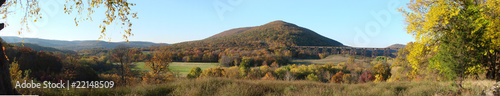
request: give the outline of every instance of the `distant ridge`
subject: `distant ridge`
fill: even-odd
[[[202,40],[184,42],[171,45],[172,47],[176,47],[180,48],[189,47],[193,48],[196,47],[242,47],[246,48],[259,47],[279,46],[283,47],[288,46],[346,46],[341,43],[332,39],[323,36],[313,31],[306,28],[301,27],[291,23],[286,22],[278,20],[260,26],[250,27],[246,27],[231,29],[217,34]]]
[[[36,51],[44,51],[55,52],[70,53],[76,53],[75,51],[64,49],[58,49],[50,47],[46,47],[35,44],[29,43],[11,43],[9,44],[15,45],[21,47],[28,47]]]
[[[407,45],[399,44],[394,44],[392,45],[391,45],[385,48],[403,48]]]
[[[75,50],[73,51],[85,49],[100,48],[104,48],[108,49],[110,48],[114,48],[119,45],[126,45],[132,47],[147,47],[161,45],[167,45],[169,44],[139,41],[131,41],[128,43],[124,41],[122,42],[109,42],[93,40],[72,41],[56,40],[52,40],[36,38],[23,38],[12,36],[2,36],[2,38],[5,42],[10,43],[17,43],[24,41],[23,43],[30,43],[46,47],[51,47],[59,49]]]

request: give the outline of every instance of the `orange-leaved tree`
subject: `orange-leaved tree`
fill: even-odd
[[[170,63],[172,62],[171,55],[168,51],[167,52],[164,46],[163,49],[157,50],[151,54],[153,55],[149,58],[148,59],[145,66],[146,67],[151,68],[149,69],[153,70],[148,73],[147,72],[143,78],[143,82],[146,83],[161,83],[172,80],[173,75],[167,73],[170,71],[169,68],[168,69]]]

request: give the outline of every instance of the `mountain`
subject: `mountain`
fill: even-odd
[[[47,51],[54,52],[69,53],[76,53],[75,51],[64,49],[58,49],[50,47],[46,47],[35,44],[29,43],[10,43],[10,44],[22,47],[28,47],[36,51]]]
[[[403,48],[407,45],[399,44],[394,44],[392,45],[391,45],[385,48]]]
[[[168,44],[148,42],[138,41],[131,41],[128,43],[124,41],[122,42],[109,42],[93,40],[72,41],[56,40],[52,40],[36,38],[23,38],[11,36],[2,36],[2,38],[5,42],[10,43],[18,43],[24,41],[23,43],[29,43],[36,44],[41,46],[57,48],[57,49],[78,50],[86,49],[99,48],[107,48],[105,49],[113,48],[119,45],[126,45],[132,47],[147,47],[161,45],[168,45]]]
[[[185,42],[174,44],[169,46],[182,48],[183,47],[234,47],[253,48],[274,46],[278,46],[282,47],[287,46],[345,46],[339,42],[329,38],[323,36],[313,31],[306,28],[301,27],[294,24],[278,20],[260,26],[250,27],[237,28],[225,31],[202,40]]]
[[[228,30],[217,34],[210,37],[208,38],[218,38],[232,35],[237,34],[238,34],[247,30],[254,28],[255,27],[244,27],[242,28],[237,28]]]

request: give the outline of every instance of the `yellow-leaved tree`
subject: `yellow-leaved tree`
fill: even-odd
[[[496,59],[488,59],[491,58],[498,58],[498,53],[499,49],[498,40],[499,35],[498,30],[498,22],[500,18],[498,18],[499,0],[412,0],[408,5],[408,9],[400,9],[406,18],[407,27],[406,27],[408,34],[412,34],[415,39],[411,46],[407,46],[409,51],[406,58],[413,70],[409,73],[410,77],[415,77],[422,74],[422,70],[429,69],[429,71],[437,70],[440,75],[448,79],[460,81],[458,86],[461,88],[461,82],[465,76],[476,75],[483,72],[488,69],[488,73],[498,74]],[[496,79],[498,75],[491,75]]]

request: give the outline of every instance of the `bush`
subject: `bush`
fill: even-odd
[[[342,79],[343,83],[349,84],[350,83],[354,83],[351,81],[354,81],[351,75],[352,74],[345,74],[341,77],[344,77]]]
[[[175,80],[174,75],[170,74],[166,74],[154,73],[154,71],[149,71],[151,72],[147,72],[142,78],[142,83],[145,84],[159,84],[164,83]]]
[[[233,67],[225,68],[225,77],[227,78],[238,79],[240,77],[239,68],[240,67],[235,66],[231,66]]]
[[[260,74],[263,72],[258,68],[251,68],[251,69],[248,73],[246,77],[246,79],[253,79],[251,80],[259,79],[264,76],[264,74]]]
[[[202,72],[201,68],[199,67],[195,67],[191,68],[191,69],[187,75],[186,77],[190,79],[194,78],[198,78]]]
[[[97,72],[90,67],[88,66],[83,65],[81,66],[76,67],[76,70],[78,70],[76,76],[77,77],[73,80],[84,81],[94,81],[98,80],[98,76]]]
[[[98,76],[100,81],[114,81],[116,87],[117,86],[122,86],[126,85],[133,86],[139,83],[140,78],[130,77],[132,76],[126,76],[125,79],[127,84],[125,84],[125,81],[122,81],[121,76],[116,74],[101,74],[99,75]]]
[[[321,58],[319,59],[323,59],[327,57],[328,55],[325,53],[321,53],[317,55]]]
[[[381,63],[377,64],[372,68],[372,69],[375,75],[376,74],[377,76],[380,75],[379,78],[381,79],[378,81],[385,81],[390,75],[390,70],[389,66],[387,66],[383,64],[379,64]]]
[[[336,73],[332,78],[330,82],[335,83],[342,83],[343,78],[344,74],[341,70],[340,72]]]
[[[276,79],[271,72],[267,72],[265,76],[262,78],[260,79],[263,80],[276,80]]]
[[[273,62],[271,65],[272,68],[279,68],[279,64],[277,62]]]
[[[384,77],[382,75],[378,74],[374,76],[376,77],[375,78],[374,82],[380,82],[384,81]]]
[[[310,66],[301,65],[301,66],[293,68],[293,67],[290,68],[290,72],[292,72],[295,76],[296,77],[298,78],[296,79],[304,79],[307,75],[315,73],[317,69],[315,65],[308,65]]]
[[[365,71],[360,77],[360,83],[364,83],[369,82],[375,80],[375,78],[371,73],[370,71]]]
[[[199,77],[221,77],[225,76],[225,72],[224,72],[225,70],[224,69],[219,67],[214,67],[216,68],[210,68],[202,71],[202,72]]]
[[[264,75],[268,73],[268,72],[272,72],[273,70],[267,65],[262,65],[264,66],[260,66],[259,68],[261,72],[261,75]]]
[[[312,74],[308,74],[310,75],[307,75],[306,79],[310,81],[319,81],[319,79],[316,75]]]
[[[281,80],[283,80],[288,70],[285,68],[281,67],[279,68],[274,71],[276,73],[276,77]]]
[[[63,73],[58,76],[62,78],[62,79],[74,81],[94,81],[98,80],[98,76],[97,72],[90,67],[86,65],[72,64],[67,64],[63,69]],[[40,73],[44,73],[42,72],[37,72]]]

